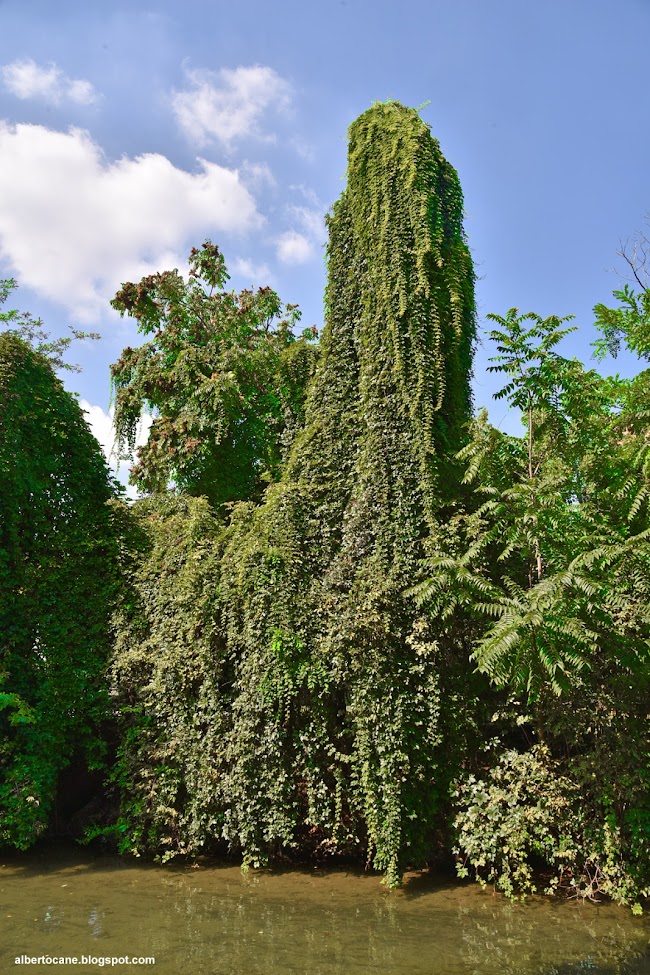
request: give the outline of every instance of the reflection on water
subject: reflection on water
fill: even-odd
[[[401,892],[387,893],[377,878],[352,872],[293,871],[276,874],[242,874],[237,867],[156,867],[107,857],[95,858],[75,854],[29,854],[0,863],[0,972],[25,971],[13,962],[19,955],[96,956],[156,956],[156,975],[174,972],[185,975],[443,975],[650,975],[650,922],[615,907],[539,900],[513,905],[478,888],[412,877]],[[75,973],[97,972],[99,968],[76,965]],[[153,970],[129,966],[131,972]],[[45,967],[30,965],[29,970],[43,971]]]

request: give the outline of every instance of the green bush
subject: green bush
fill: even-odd
[[[457,872],[460,877],[474,876],[483,886],[489,882],[511,898],[537,892],[540,877],[546,894],[562,889],[571,897],[596,900],[603,894],[619,903],[630,905],[635,913],[641,913],[640,900],[649,895],[647,856],[643,865],[639,856],[647,842],[637,834],[647,829],[647,816],[640,808],[632,812],[637,831],[619,822],[612,806],[602,794],[591,795],[578,778],[566,776],[563,763],[552,759],[546,745],[535,745],[526,752],[505,750],[483,779],[471,774],[457,784],[454,794],[456,805],[454,825]]]
[[[572,838],[565,828],[570,818],[569,810],[576,797],[575,785],[561,775],[544,746],[536,745],[523,754],[513,750],[506,750],[484,779],[478,779],[473,775],[458,783],[455,793],[457,812],[454,822],[458,876],[467,877],[471,868],[477,880],[483,884],[490,882],[510,897],[538,891],[533,866],[535,860],[561,870],[566,860],[574,857]]]

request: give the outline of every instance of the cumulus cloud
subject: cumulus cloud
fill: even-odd
[[[326,237],[326,230],[323,212],[321,209],[315,209],[303,206],[289,206],[289,213],[295,222],[299,224],[302,228],[313,241],[321,243],[325,241]]]
[[[266,263],[257,264],[250,260],[245,258],[238,257],[233,264],[233,272],[247,281],[247,285],[255,288],[271,285],[274,280],[274,277],[269,267]]]
[[[301,158],[308,162],[313,162],[316,157],[314,146],[297,136],[294,136],[289,140],[289,144]]]
[[[115,443],[113,426],[114,408],[110,407],[108,411],[104,411],[100,406],[93,405],[84,399],[80,399],[80,407],[84,412],[91,431],[99,443],[108,462],[112,463],[115,459]]]
[[[221,232],[246,232],[262,224],[254,199],[236,169],[229,169],[199,158],[196,174],[175,167],[166,157],[155,153],[108,162],[86,132],[75,128],[65,133],[34,125],[10,125],[0,122],[0,253],[22,285],[29,286],[80,316],[94,320],[123,280],[134,280],[160,268],[178,266],[178,251],[202,236]]]
[[[32,59],[21,59],[4,65],[1,70],[2,79],[6,88],[17,97],[24,100],[33,98],[42,100],[54,105],[58,105],[66,101],[82,105],[90,105],[97,101],[99,96],[93,85],[87,80],[70,78],[54,63],[44,66],[39,65]]]
[[[273,187],[277,185],[276,180],[268,164],[264,163],[253,163],[245,159],[240,166],[241,177],[247,185],[254,188],[266,185]]]
[[[293,230],[289,230],[280,235],[276,240],[277,256],[282,263],[289,264],[302,264],[307,262],[314,256],[314,248],[312,243],[305,235]]]
[[[109,465],[120,481],[126,488],[128,496],[134,498],[137,494],[136,490],[128,484],[128,466],[119,463],[116,454],[113,422],[114,418],[114,406],[105,411],[100,406],[91,404],[86,399],[80,399],[80,405],[85,414],[92,433],[100,444]],[[141,420],[136,441],[136,447],[146,443],[152,422],[152,417],[145,414]]]
[[[286,231],[275,239],[277,257],[283,264],[302,264],[308,262],[315,255],[316,249],[326,241],[326,230],[322,208],[292,205],[287,208],[287,215],[295,227]],[[303,187],[296,187],[306,196],[307,194]]]
[[[216,72],[205,70],[191,70],[187,72],[189,87],[184,90],[174,92],[171,99],[172,108],[181,127],[196,144],[201,146],[215,140],[229,149],[236,140],[252,136],[269,141],[274,137],[261,129],[261,119],[272,111],[283,113],[290,107],[292,91],[290,84],[269,66],[256,65],[248,67],[241,66],[234,69],[223,68]]]

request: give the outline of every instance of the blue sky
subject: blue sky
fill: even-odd
[[[331,0],[182,4],[133,0],[0,0],[0,277],[16,277],[20,286],[12,305],[41,316],[51,333],[64,334],[67,323],[101,332],[102,340],[75,350],[84,372],[64,379],[81,396],[98,437],[108,443],[109,364],[138,337],[131,323],[120,320],[107,303],[123,281],[183,264],[190,248],[209,236],[224,252],[235,288],[271,284],[285,301],[300,304],[304,325],[322,324],[324,215],[344,186],[347,127],[373,101],[393,98],[415,107],[430,102],[420,113],[459,173],[465,197],[466,228],[475,263],[480,324],[488,312],[504,313],[511,305],[543,314],[575,315],[579,330],[566,342],[565,353],[588,358],[594,335],[591,308],[620,284],[616,252],[621,242],[643,228],[650,207],[647,51],[650,45],[650,0],[548,0],[542,5],[513,0]],[[478,349],[475,368],[475,404],[489,406],[492,422],[509,424],[503,404],[490,401],[497,381],[485,373],[488,347]]]

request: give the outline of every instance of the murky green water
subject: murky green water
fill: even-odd
[[[276,874],[242,874],[237,867],[160,867],[69,852],[25,855],[0,863],[0,973],[54,970],[94,974],[102,969],[98,959],[155,956],[155,965],[118,965],[112,970],[201,975],[445,975],[568,975],[572,973],[650,975],[650,921],[615,907],[537,900],[515,906],[475,887],[440,883],[424,877],[410,877],[403,891],[388,894],[376,878],[346,871],[293,871]],[[15,958],[23,955],[97,959],[76,965],[16,964]]]

